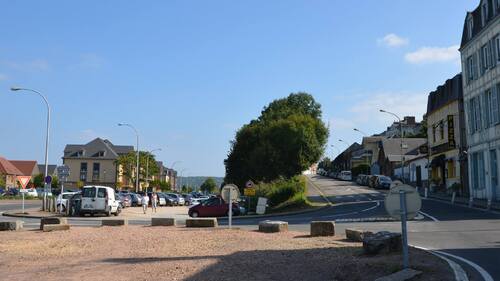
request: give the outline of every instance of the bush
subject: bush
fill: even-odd
[[[276,180],[270,183],[262,183],[257,186],[257,195],[268,198],[270,206],[274,208],[284,203],[293,198],[297,199],[301,197],[301,196],[305,198],[306,187],[306,183],[305,179],[301,176],[296,176],[290,179],[282,179]]]

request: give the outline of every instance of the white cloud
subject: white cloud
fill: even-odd
[[[4,62],[3,64],[13,69],[20,71],[46,71],[50,70],[50,65],[46,60],[42,59],[34,59],[36,60],[20,62],[8,61]]]
[[[383,45],[387,47],[401,47],[409,44],[409,39],[401,37],[393,33],[389,33],[391,34],[388,34],[382,38],[379,38],[377,41],[379,45]]]
[[[460,58],[459,47],[458,45],[454,45],[449,47],[423,47],[413,52],[407,53],[405,56],[405,60],[410,63],[415,64],[435,63],[442,62],[458,62]]]

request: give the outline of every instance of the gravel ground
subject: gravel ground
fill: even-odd
[[[0,232],[0,275],[3,280],[191,280],[326,280],[372,280],[396,271],[400,268],[401,257],[397,255],[370,257],[362,255],[361,244],[345,242],[342,237],[310,238],[303,233],[293,232],[277,234],[265,234],[252,231],[221,229],[191,229],[172,227],[150,227],[129,226],[92,228],[75,227],[68,231],[44,233],[38,231]],[[447,264],[427,253],[414,250],[411,257],[413,267],[427,272],[417,280],[454,280]]]

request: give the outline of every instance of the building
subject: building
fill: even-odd
[[[392,124],[382,135],[383,135],[389,138],[401,138],[401,130],[403,134],[403,137],[416,136],[420,134],[422,127],[421,123],[417,122],[414,116],[405,116],[401,122],[397,121]]]
[[[404,175],[405,183],[418,187],[422,187],[424,188],[429,186],[428,166],[429,162],[428,157],[428,148],[427,144],[424,144],[419,147],[405,154],[405,159],[404,168],[402,172],[401,167],[400,166],[394,170],[394,176],[397,178],[403,178],[403,173]]]
[[[419,154],[410,156],[409,152],[411,152],[420,147],[426,145],[427,140],[424,138],[389,138],[379,141],[378,166],[380,167],[380,174],[393,177],[398,176],[395,172],[396,167],[401,167],[402,161],[411,160],[411,158]]]
[[[378,163],[380,147],[380,142],[388,137],[382,136],[371,136],[369,137],[363,137],[362,144],[366,154],[368,155],[369,161],[371,168],[371,174],[374,175],[380,174],[380,167]]]
[[[490,200],[500,200],[498,153],[500,146],[500,127],[499,100],[498,96],[500,91],[500,49],[500,8],[499,1],[481,0],[477,9],[467,13],[464,23],[461,45],[459,50],[461,54],[463,95],[466,115],[467,139],[468,148],[467,153],[469,180],[470,199],[477,198]]]
[[[332,163],[334,172],[335,171],[341,171],[348,170],[350,171],[352,167],[352,159],[353,153],[362,149],[364,148],[358,143],[354,143],[350,146],[335,158]]]
[[[22,172],[9,161],[6,159],[2,157],[0,157],[0,173],[1,181],[5,183],[5,186],[0,186],[0,187],[11,188],[16,188],[17,186],[17,176],[21,176]]]
[[[466,154],[467,146],[465,132],[465,121],[463,99],[462,75],[458,74],[441,85],[434,91],[429,94],[428,98],[427,113],[427,130],[429,149],[429,167],[432,183],[431,187],[445,191],[455,184],[460,184],[460,195],[464,195],[468,194],[468,183]]]
[[[65,183],[67,187],[75,187],[81,184],[85,185],[90,184],[97,184],[115,187],[116,185],[127,186],[132,186],[135,184],[129,182],[123,174],[121,167],[117,167],[117,161],[119,156],[127,154],[135,150],[133,146],[114,145],[108,140],[97,138],[84,145],[72,144],[66,145],[64,150],[63,163],[70,168],[70,174]]]

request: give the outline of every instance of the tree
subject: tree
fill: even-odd
[[[136,175],[135,170],[137,157],[136,152],[132,151],[127,154],[119,156],[116,162],[117,164],[122,166],[123,171],[123,175],[128,179],[130,183],[134,183],[135,185]],[[147,163],[149,160],[149,177],[150,177],[159,173],[159,168],[157,164],[154,156],[148,152],[140,151],[139,156],[139,182],[146,182],[146,169]]]
[[[324,150],[328,135],[328,131],[325,125],[321,120],[321,106],[315,102],[311,95],[304,93],[292,94],[285,98],[273,101],[263,110],[259,118],[242,127],[236,134],[235,140],[231,142],[231,149],[225,162],[226,170],[225,182],[234,183],[242,187],[247,180],[270,182],[280,178],[290,178],[301,173],[319,160]]]
[[[217,185],[214,179],[210,177],[204,181],[200,187],[200,189],[202,192],[211,193],[215,191],[217,187]]]
[[[38,173],[40,174],[38,174],[33,178],[30,180],[32,181],[34,186],[37,187],[43,187],[44,185],[44,174]]]
[[[5,175],[0,173],[0,187],[5,188],[6,186],[6,177]]]
[[[325,157],[319,162],[318,167],[318,168],[322,169],[326,171],[332,171],[333,166],[332,165],[332,161],[329,157]]]

